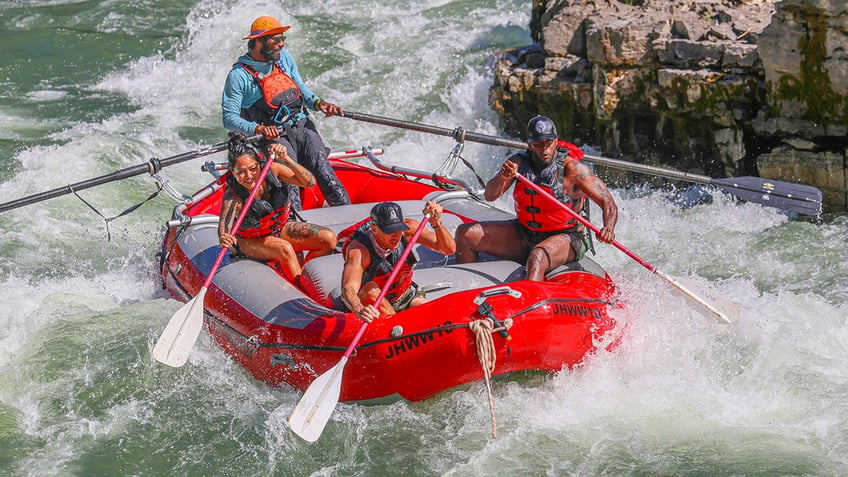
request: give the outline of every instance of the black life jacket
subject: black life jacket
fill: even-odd
[[[240,238],[254,238],[273,234],[277,235],[288,220],[290,212],[290,204],[288,188],[275,176],[269,172],[265,178],[265,185],[270,196],[270,201],[255,197],[253,202],[241,225],[235,235]],[[226,182],[244,202],[248,198],[250,191],[237,182],[231,173]],[[264,160],[259,162],[264,168]]]
[[[360,224],[345,243],[342,253],[346,253],[347,247],[353,239],[358,241],[368,250],[370,258],[370,265],[363,273],[362,284],[373,281],[382,289],[394,268],[398,263],[401,255],[408,245],[406,236],[402,237],[400,245],[391,251],[387,257],[383,258],[377,252],[372,242],[373,234],[371,220],[370,219]],[[412,285],[413,267],[418,261],[410,252],[401,268],[394,283],[389,289],[385,298],[391,302],[401,296]]]

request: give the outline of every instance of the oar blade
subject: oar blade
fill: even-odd
[[[186,363],[193,347],[202,329],[204,309],[204,300],[207,288],[203,286],[197,295],[175,312],[154,347],[152,353],[153,358],[159,362],[174,367],[181,367]]]
[[[823,196],[821,190],[812,186],[756,177],[746,176],[723,179],[714,179],[710,182],[721,189],[744,200],[799,213],[805,215],[815,216],[821,214]]]
[[[335,366],[317,378],[308,388],[289,417],[288,423],[293,432],[308,442],[314,442],[319,438],[339,400],[343,370],[348,358],[343,357]]]
[[[724,324],[729,324],[738,318],[739,314],[738,306],[733,302],[719,294],[712,289],[694,280],[680,277],[673,277],[658,271],[656,273],[677,289],[680,295],[684,297],[691,308],[707,318],[712,318]]]

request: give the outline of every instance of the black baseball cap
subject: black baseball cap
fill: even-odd
[[[375,205],[372,209],[370,214],[372,222],[384,233],[389,234],[410,229],[403,221],[402,209],[397,203],[391,202],[382,202]]]
[[[536,116],[528,122],[527,129],[527,142],[534,142],[549,139],[557,139],[558,137],[555,123],[549,118],[545,116]]]

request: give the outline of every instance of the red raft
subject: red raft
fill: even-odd
[[[446,390],[485,377],[477,349],[479,337],[471,323],[490,319],[493,345],[490,350],[496,361],[493,375],[529,370],[556,372],[576,364],[603,342],[602,337],[616,326],[607,311],[614,301],[615,285],[599,265],[588,258],[550,272],[545,282],[526,281],[523,264],[493,259],[463,265],[423,247],[416,247],[415,281],[426,293],[428,303],[370,323],[344,370],[340,401],[424,400]],[[342,256],[336,253],[304,263],[302,287],[294,286],[266,263],[238,257],[227,257],[215,275],[205,297],[205,323],[210,334],[228,354],[260,380],[274,386],[285,384],[304,391],[317,377],[338,363],[362,323],[339,304]],[[463,221],[500,220],[515,217],[477,198],[465,182],[411,169],[385,166],[369,148],[361,151],[382,171],[333,158],[332,164],[354,203],[348,206],[321,207],[324,201],[317,186],[303,191],[301,219],[340,231],[366,218],[374,202],[390,200],[401,204],[405,216],[420,219],[425,200],[434,200],[444,207],[443,223],[453,231]],[[177,206],[161,246],[161,269],[164,286],[176,300],[187,301],[198,293],[220,250],[217,235],[218,213],[223,190],[218,180],[197,192],[188,203]]]

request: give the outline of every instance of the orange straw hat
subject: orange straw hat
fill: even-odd
[[[263,36],[274,35],[285,32],[292,27],[288,26],[283,26],[276,18],[269,16],[262,16],[255,19],[251,25],[249,35],[244,37],[243,39],[251,39]]]

